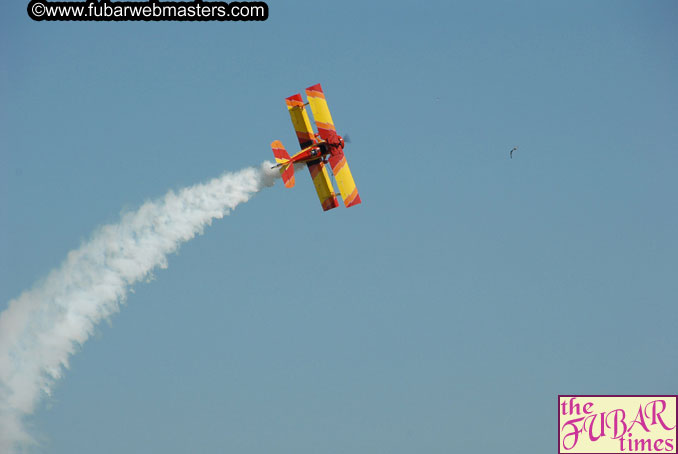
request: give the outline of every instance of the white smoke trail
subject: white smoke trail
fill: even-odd
[[[24,417],[32,413],[41,398],[50,394],[53,385],[61,376],[76,348],[87,340],[96,324],[118,311],[131,285],[145,278],[155,267],[167,267],[167,255],[177,250],[180,244],[201,233],[212,220],[229,214],[238,204],[246,202],[258,191],[273,184],[279,173],[270,169],[271,163],[265,162],[258,168],[248,168],[235,173],[227,173],[206,183],[183,189],[177,193],[171,191],[159,200],[145,203],[137,210],[124,215],[119,223],[99,228],[90,239],[79,248],[70,252],[62,265],[49,273],[44,280],[9,303],[9,307],[0,314],[0,453],[14,453],[35,443],[23,424]]]

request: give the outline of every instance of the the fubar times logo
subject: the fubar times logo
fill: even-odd
[[[678,417],[678,396],[674,395],[558,395],[558,410],[559,454],[580,454],[677,453],[678,430],[676,424]]]

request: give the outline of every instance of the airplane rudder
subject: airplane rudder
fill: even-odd
[[[271,146],[276,162],[280,163],[288,161],[290,157],[286,150],[280,141],[276,140],[271,143]]]

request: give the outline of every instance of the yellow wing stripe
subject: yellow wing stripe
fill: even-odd
[[[308,99],[316,124],[319,129],[322,128],[330,130],[335,130],[334,124],[325,99],[315,98],[309,97]]]

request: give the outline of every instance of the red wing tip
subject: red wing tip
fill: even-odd
[[[347,209],[349,207],[351,207],[357,205],[361,203],[361,200],[359,195],[355,195],[357,196],[348,204],[346,204]]]
[[[296,94],[286,98],[286,100],[291,101],[298,101],[302,103],[303,105],[303,99],[300,93],[298,93]]]
[[[322,93],[323,93],[323,91],[320,83],[319,83],[317,84],[316,84],[307,88],[306,90],[316,91]]]

